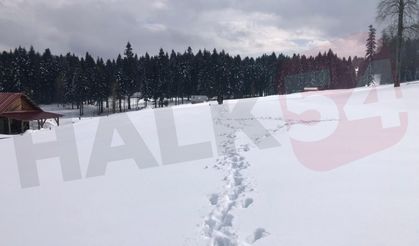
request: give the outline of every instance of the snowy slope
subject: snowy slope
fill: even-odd
[[[0,245],[16,246],[37,245],[89,246],[120,245],[150,245],[155,246],[178,245],[221,245],[352,246],[373,245],[394,246],[419,244],[419,203],[418,108],[419,82],[404,85],[399,93],[389,86],[378,87],[377,91],[366,88],[292,95],[285,97],[261,97],[252,108],[252,118],[245,111],[232,114],[225,108],[206,104],[182,106],[173,109],[177,140],[182,145],[210,142],[212,157],[164,165],[155,118],[159,111],[147,110],[129,113],[128,117],[160,166],[145,169],[137,168],[134,160],[120,160],[108,164],[105,176],[86,177],[100,117],[79,122],[74,125],[77,148],[82,174],[81,179],[64,183],[58,157],[37,161],[41,186],[21,188],[16,156],[32,152],[28,149],[21,151],[15,149],[14,139],[0,139]],[[54,131],[45,130],[32,133],[34,144],[56,140]],[[129,127],[123,114],[102,118]],[[230,112],[253,99],[226,102]],[[120,135],[114,132],[112,147],[125,145]],[[262,124],[266,130],[262,135],[256,130],[239,130]]]

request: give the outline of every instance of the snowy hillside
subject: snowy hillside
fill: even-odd
[[[47,144],[58,140],[54,130],[39,131],[29,134],[11,139],[0,139],[0,245],[16,246],[41,245],[83,246],[144,245],[157,246],[230,245],[341,246],[394,246],[419,244],[419,139],[419,109],[418,105],[419,83],[410,83],[397,90],[389,86],[351,90],[330,91],[242,100],[226,102],[224,106],[202,104],[174,107],[173,110],[147,110],[81,121],[73,125],[75,141],[64,137],[54,145]],[[74,161],[74,169],[60,168],[59,154],[65,150],[72,155],[64,157]],[[37,160],[39,184],[29,161],[32,157]],[[56,130],[72,133],[72,125],[66,125]],[[77,176],[78,164],[81,176]]]

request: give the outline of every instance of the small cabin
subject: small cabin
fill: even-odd
[[[22,93],[0,93],[0,134],[19,134],[24,132],[29,129],[29,122],[36,121],[38,125],[38,129],[42,128],[48,119],[54,119],[59,126],[59,120],[62,115],[54,113],[44,111],[38,106],[28,97]]]

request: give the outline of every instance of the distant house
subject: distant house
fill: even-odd
[[[286,94],[304,92],[306,88],[315,88],[318,90],[322,90],[327,89],[330,85],[331,77],[330,79],[330,74],[328,70],[317,70],[319,71],[314,71],[292,75],[285,76],[285,89]]]
[[[0,134],[17,134],[22,133],[28,129],[29,129],[29,122],[33,121],[37,121],[38,125],[38,129],[44,126],[47,119],[54,119],[59,126],[59,119],[62,115],[54,113],[46,112],[44,111],[25,95],[22,93],[0,93]]]

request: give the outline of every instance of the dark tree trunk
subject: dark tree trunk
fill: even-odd
[[[404,21],[405,1],[406,0],[400,0],[399,4],[398,23],[397,39],[396,56],[396,71],[394,87],[400,87],[401,77],[401,54],[403,41]]]
[[[80,102],[79,105],[79,116],[81,117],[83,114],[83,102]]]

